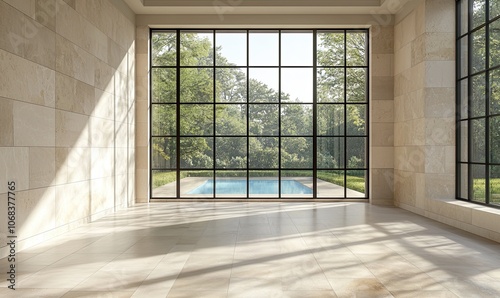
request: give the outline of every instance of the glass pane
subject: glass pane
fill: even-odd
[[[214,183],[213,174],[213,170],[206,170],[202,171],[181,171],[180,174],[181,178],[180,185],[180,197],[201,198],[213,198],[214,194],[214,189],[213,185]]]
[[[471,165],[473,183],[472,181],[473,189],[473,196],[472,200],[485,203],[485,182],[486,178],[485,173],[485,166],[481,165]]]
[[[468,160],[468,122],[466,121],[464,121],[460,123],[461,143],[461,149],[460,147],[461,153],[461,161],[463,162],[467,162]]]
[[[218,104],[216,107],[216,135],[246,135],[247,127],[247,105],[229,105]]]
[[[281,100],[290,102],[304,102],[313,103],[313,68],[286,68],[281,70]]]
[[[500,116],[490,117],[490,140],[489,138],[490,144],[489,152],[490,154],[490,162],[493,163],[500,163]]]
[[[347,135],[366,135],[366,116],[367,118],[366,111],[366,105],[347,105]]]
[[[462,0],[461,3],[461,21],[460,19],[461,25],[461,35],[462,35],[468,32],[468,0]]]
[[[249,68],[249,102],[278,102],[279,98],[278,92],[279,88],[279,68]]]
[[[460,41],[460,66],[461,64],[460,77],[462,78],[468,75],[468,36],[464,36]]]
[[[366,189],[367,171],[361,170],[351,170],[347,172],[346,178],[347,188],[347,198],[362,198],[366,197]]]
[[[180,102],[213,102],[213,69],[195,68],[191,68],[187,69],[180,69]]]
[[[313,186],[312,171],[281,171],[281,193],[282,197],[295,198],[308,198],[313,196]]]
[[[346,60],[348,66],[363,66],[367,65],[367,54],[366,49],[367,39],[366,41],[367,35],[365,32],[354,32],[352,31],[347,33],[346,38]]]
[[[317,57],[318,61],[317,62],[318,66],[343,66],[344,64],[345,53],[344,42],[344,31],[334,31],[328,32],[318,32],[317,37]]]
[[[213,168],[213,137],[181,137],[180,140],[180,153],[179,151],[181,162],[180,167],[187,169],[197,168],[202,169],[208,169]]]
[[[471,111],[471,117],[484,116],[486,113],[486,85],[485,74],[481,74],[473,77],[472,80],[472,90]]]
[[[170,102],[175,103],[176,101],[176,69],[164,68],[153,68],[151,77],[152,83],[152,103],[166,103]]]
[[[282,168],[312,168],[313,164],[312,160],[313,152],[312,137],[282,137],[281,140],[281,164]]]
[[[500,112],[500,71],[498,68],[497,70],[491,71],[490,74],[490,115],[493,114],[499,114]]]
[[[152,196],[155,198],[161,197],[163,198],[172,197],[176,197],[176,182],[177,180],[176,171],[154,171],[153,169],[151,178],[152,180]]]
[[[484,27],[473,33],[471,33],[472,43],[473,43],[472,48],[472,73],[475,73],[484,70],[486,66],[486,32]]]
[[[240,68],[220,68],[216,70],[216,102],[246,102],[247,94],[247,86],[246,69]]]
[[[347,138],[347,168],[366,168],[366,138],[360,137],[355,137],[351,138]]]
[[[245,32],[231,31],[216,31],[216,50],[217,48],[216,65],[219,66],[247,66],[247,36]]]
[[[209,30],[205,31],[181,31],[180,36],[180,66],[213,66],[213,56],[214,52],[213,45],[213,32]]]
[[[344,171],[340,171],[336,170],[330,171],[323,170],[317,172],[317,198],[344,198]]]
[[[327,169],[344,168],[344,138],[332,137],[321,137],[317,139],[317,158],[318,168]]]
[[[468,189],[469,189],[468,184],[468,166],[467,164],[463,164],[460,166],[461,170],[461,174],[460,172],[461,177],[460,182],[460,198],[469,200]]]
[[[250,104],[249,107],[249,125],[250,135],[267,135],[269,136],[278,135],[279,129],[279,105],[275,104]]]
[[[317,96],[318,102],[344,102],[344,86],[345,84],[344,69],[336,68],[324,68],[318,69],[317,76]]]
[[[490,12],[490,19],[492,19],[500,15],[500,1],[498,0],[489,0]]]
[[[347,69],[347,87],[346,92],[348,102],[367,102],[367,92],[366,94],[367,86],[367,70],[363,68],[354,68],[350,69]]]
[[[176,135],[176,105],[169,104],[167,105],[152,105],[152,120],[151,118],[152,126],[152,132],[151,132],[153,136],[161,136]]]
[[[490,166],[490,204],[500,205],[500,166]]]
[[[151,156],[152,160],[152,169],[176,169],[176,138],[161,138],[153,137],[152,140]]]
[[[485,132],[485,119],[476,119],[470,121],[471,129],[471,154],[472,162],[485,162],[485,141],[486,137]]]
[[[207,104],[194,104],[190,105],[184,104],[180,106],[180,135],[195,135],[199,136],[206,135],[213,135],[213,105]]]
[[[216,145],[216,168],[221,169],[239,169],[247,167],[247,141],[246,137],[218,137],[215,139]]]
[[[486,13],[485,15],[486,9],[486,0],[473,0],[473,25],[472,27],[474,28],[481,25],[485,23],[486,19]]]
[[[254,198],[263,197],[269,197],[274,198],[278,197],[278,185],[279,181],[278,176],[278,171],[262,171],[249,171],[249,184],[250,190],[249,195]]]
[[[313,105],[307,104],[281,104],[281,131],[282,135],[313,135],[312,122],[312,113]]]
[[[250,137],[249,140],[249,167],[253,169],[275,169],[279,168],[279,147],[278,138],[270,137]]]
[[[156,31],[152,33],[151,39],[152,51],[152,66],[176,66],[176,32],[162,31]]]
[[[249,36],[249,62],[251,66],[279,66],[279,35],[277,31],[250,31]]]
[[[461,119],[465,119],[469,117],[468,114],[468,80],[466,79],[461,81],[460,80],[461,91],[460,89],[461,95]]]
[[[298,32],[283,31],[281,35],[281,66],[313,66],[313,33],[310,31],[296,31]]]
[[[344,105],[330,104],[317,104],[317,134],[323,136],[337,136],[344,135]]]
[[[246,171],[216,171],[215,190],[215,195],[217,198],[232,197],[247,197],[247,175]]]
[[[495,21],[490,25],[489,38],[489,43],[490,41],[489,47],[490,63],[490,67],[494,67],[500,65],[500,19]]]

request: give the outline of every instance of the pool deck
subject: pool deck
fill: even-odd
[[[202,185],[210,178],[206,177],[188,177],[180,180],[181,188],[181,198],[209,199],[214,197],[212,194],[207,195],[201,194],[187,194],[192,190]],[[344,187],[319,179],[317,179],[317,198],[344,198]],[[175,198],[176,182],[173,182],[153,189],[153,197],[160,198]],[[286,177],[285,180],[294,180],[312,189],[313,179],[309,177]],[[364,198],[365,194],[347,188],[347,198]],[[295,195],[285,194],[287,195],[282,195],[282,198],[313,198],[312,195],[299,194]],[[250,194],[250,199],[255,198],[278,198],[278,194],[262,195]],[[246,194],[232,195],[217,195],[217,198],[246,198]],[[249,180],[277,180],[277,177],[253,177]],[[231,178],[225,177],[223,179],[244,180],[247,178]]]

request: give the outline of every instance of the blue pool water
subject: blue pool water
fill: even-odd
[[[246,194],[246,180],[216,179],[216,194],[233,194],[237,195]],[[278,194],[278,180],[249,180],[249,194]],[[281,180],[281,194],[312,194],[312,189],[294,180]],[[202,185],[188,192],[188,194],[213,194],[213,188],[214,184],[212,179],[208,180]]]

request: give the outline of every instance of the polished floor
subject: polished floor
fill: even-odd
[[[500,297],[500,244],[464,232],[396,208],[373,206],[361,203],[169,203],[141,205],[119,212],[37,246],[18,253],[17,291],[6,290],[6,274],[1,275],[0,297],[259,297],[467,297]],[[7,265],[6,258],[1,261],[3,273]]]

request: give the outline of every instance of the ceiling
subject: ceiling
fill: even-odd
[[[227,14],[334,14],[394,14],[408,2],[418,0],[124,0],[133,11],[137,14]]]

